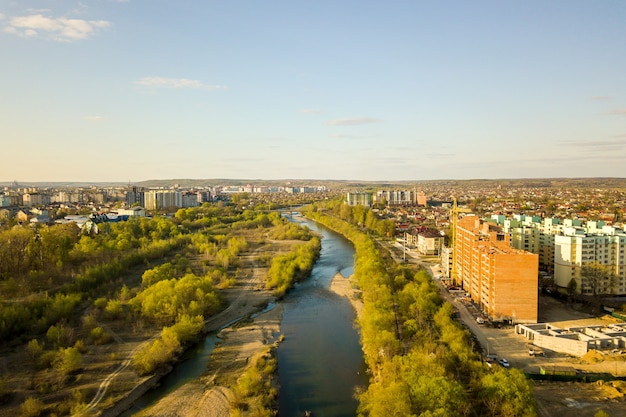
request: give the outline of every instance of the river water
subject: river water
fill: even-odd
[[[355,252],[351,243],[342,236],[320,225],[297,216],[292,220],[320,233],[322,246],[320,256],[315,264],[310,277],[293,288],[282,301],[284,308],[281,331],[285,338],[277,350],[280,386],[279,399],[279,417],[294,417],[303,416],[305,411],[311,411],[313,417],[352,417],[356,415],[357,402],[354,398],[355,387],[367,385],[364,361],[357,331],[354,326],[355,313],[347,299],[332,293],[329,289],[332,278],[338,273],[347,278],[353,273]],[[185,360],[177,365],[174,370],[162,380],[160,386],[148,392],[122,416],[129,416],[151,405],[186,382],[200,377],[207,367],[208,360],[217,340],[215,333],[210,333],[204,343],[185,353]]]
[[[357,331],[354,327],[355,313],[347,299],[329,291],[330,282],[337,272],[347,278],[354,272],[354,249],[351,243],[341,236],[312,222],[303,220],[304,224],[322,235],[322,250],[309,279],[296,286],[284,299],[284,312],[280,332],[286,336],[277,351],[280,384],[279,403],[279,417],[303,416],[305,411],[311,411],[313,416],[336,417],[356,416],[357,402],[354,398],[355,387],[367,385],[364,362]]]

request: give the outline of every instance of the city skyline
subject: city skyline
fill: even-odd
[[[570,1],[504,3],[492,1],[398,2],[232,2],[110,0],[106,1],[0,1],[0,47],[3,52],[0,86],[2,154],[0,182],[80,181],[85,182],[122,182],[180,178],[291,179],[386,181],[491,178],[623,177],[626,160],[626,27],[622,24],[626,3]]]

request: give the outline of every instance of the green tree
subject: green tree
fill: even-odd
[[[515,368],[509,370],[497,370],[496,372],[485,374],[481,380],[481,387],[479,395],[484,405],[490,416],[497,417],[536,417],[536,405],[533,397],[531,388],[523,373]]]
[[[20,417],[35,417],[41,415],[44,409],[44,405],[42,401],[36,398],[32,397],[28,397],[20,406]]]
[[[27,345],[26,347],[26,351],[33,364],[37,363],[39,357],[43,351],[43,348],[36,339],[32,339]]]
[[[82,367],[83,361],[82,356],[77,348],[71,347],[70,348],[60,349],[53,363],[53,367],[63,375],[68,375],[78,370]]]

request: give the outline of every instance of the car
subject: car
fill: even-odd
[[[483,318],[479,317],[477,317],[476,320],[477,323],[480,324],[484,324],[485,322],[485,320]]]
[[[498,361],[499,364],[505,368],[509,368],[510,366],[510,365],[507,359],[503,358],[500,358]]]

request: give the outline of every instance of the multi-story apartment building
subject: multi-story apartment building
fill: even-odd
[[[198,191],[197,194],[197,200],[199,205],[202,205],[203,203],[212,201],[212,195],[211,191]]]
[[[566,227],[562,234],[555,236],[554,282],[559,288],[575,288],[576,292],[588,295],[604,294],[619,295],[626,295],[626,263],[625,259],[626,231],[607,226],[598,229],[598,224],[587,224],[587,228],[579,227]],[[585,275],[583,268],[590,265],[597,265],[605,268],[608,274],[599,279],[593,279]],[[576,284],[571,287],[572,279]]]
[[[50,195],[43,193],[32,192],[34,193],[25,193],[22,197],[24,206],[33,207],[42,206],[50,204]]]
[[[522,216],[506,219],[501,216],[492,216],[492,219],[503,225],[504,230],[510,235],[511,246],[538,254],[540,268],[553,276],[555,285],[562,289],[574,289],[578,293],[589,295],[601,294],[622,295],[626,294],[626,275],[624,254],[626,242],[626,231],[618,228],[607,226],[604,221],[588,221],[584,223],[578,219],[565,219],[561,221],[555,218],[540,219]],[[604,280],[590,279],[584,276],[583,267],[591,264],[604,265],[611,276]]]
[[[550,275],[553,275],[554,271],[555,247],[555,237],[561,228],[560,220],[556,218],[548,218],[543,220],[543,223],[540,223],[538,227],[539,231],[539,264],[541,269],[545,271]]]
[[[145,208],[148,210],[155,210],[174,209],[183,207],[182,202],[182,192],[175,190],[149,190],[144,193]]]
[[[354,206],[361,205],[367,207],[371,207],[372,203],[372,194],[365,192],[347,192],[347,202],[350,206]]]
[[[137,205],[141,206],[145,206],[145,193],[141,187],[129,187],[125,197],[126,202],[129,206],[133,206]]]
[[[192,207],[196,207],[200,205],[198,195],[194,192],[183,192],[182,195],[182,207],[185,208]]]
[[[11,205],[11,199],[9,195],[4,194],[0,194],[0,207],[7,207]]]
[[[454,254],[456,275],[453,280],[462,286],[476,304],[493,320],[520,323],[536,323],[538,312],[538,255],[511,247],[509,234],[492,222],[484,222],[477,217],[469,215],[458,220],[455,233]]]
[[[375,199],[376,202],[386,202],[387,205],[392,206],[406,206],[417,205],[418,201],[418,195],[416,191],[410,190],[380,190],[376,192]]]

